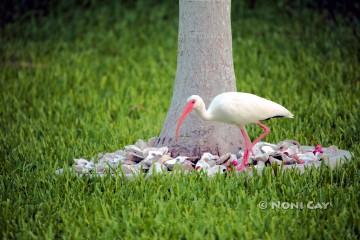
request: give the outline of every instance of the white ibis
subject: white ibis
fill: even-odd
[[[207,110],[206,110],[204,102],[200,96],[196,95],[192,95],[187,99],[187,103],[177,124],[176,131],[176,140],[178,139],[181,125],[189,113],[194,109],[201,118],[208,121],[217,121],[235,125],[239,127],[245,143],[245,148],[242,163],[236,169],[240,171],[244,170],[248,163],[249,155],[254,145],[270,133],[270,129],[260,121],[281,117],[288,118],[293,118],[293,114],[283,106],[271,101],[252,94],[239,92],[226,92],[216,96],[210,104]],[[262,128],[264,132],[252,142],[249,137],[246,130],[245,124],[255,123]]]

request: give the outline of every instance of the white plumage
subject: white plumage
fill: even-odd
[[[282,117],[293,118],[293,114],[288,110],[284,107],[279,104],[252,94],[239,92],[226,92],[216,96],[212,101],[209,106],[207,111],[211,116],[211,120],[224,122],[236,125],[240,127],[244,126],[250,123],[256,123],[259,121],[264,120],[275,117]]]
[[[284,107],[279,104],[252,94],[239,92],[226,92],[216,96],[210,104],[207,111],[203,99],[197,95],[193,95],[188,98],[186,106],[178,122],[176,129],[176,139],[178,139],[180,128],[187,115],[194,109],[202,119],[210,121],[217,121],[237,125],[240,129],[245,142],[245,149],[242,164],[237,169],[241,171],[245,168],[248,163],[248,159],[253,145],[262,139],[268,134],[270,133],[270,129],[265,125],[261,121],[277,117],[293,118],[293,114]],[[245,129],[245,125],[251,123],[257,123],[265,132],[252,142],[251,141]]]

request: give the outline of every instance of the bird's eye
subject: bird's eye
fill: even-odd
[[[195,104],[195,100],[192,100],[191,103]]]

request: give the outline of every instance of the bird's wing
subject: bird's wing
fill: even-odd
[[[214,100],[214,107],[212,103],[209,107],[217,110],[221,115],[227,119],[230,119],[241,125],[267,119],[274,117],[292,117],[292,114],[285,108],[279,104],[252,94],[247,93],[235,92],[229,92],[218,95]]]
[[[251,115],[254,120],[263,120],[275,117],[293,117],[293,114],[288,110],[286,108],[279,104],[269,100],[252,94],[246,93],[241,93],[237,96],[239,97],[238,101],[242,101],[249,115]]]

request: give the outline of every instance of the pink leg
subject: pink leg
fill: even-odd
[[[245,142],[245,148],[242,163],[237,168],[238,171],[243,171],[248,163],[249,156],[252,146],[251,140],[250,139],[244,126],[243,128],[242,126],[241,131],[242,135]]]
[[[260,122],[256,123],[262,128],[264,132],[257,138],[252,142],[252,147],[261,140],[267,136],[270,132],[270,131],[269,127],[268,127]]]

